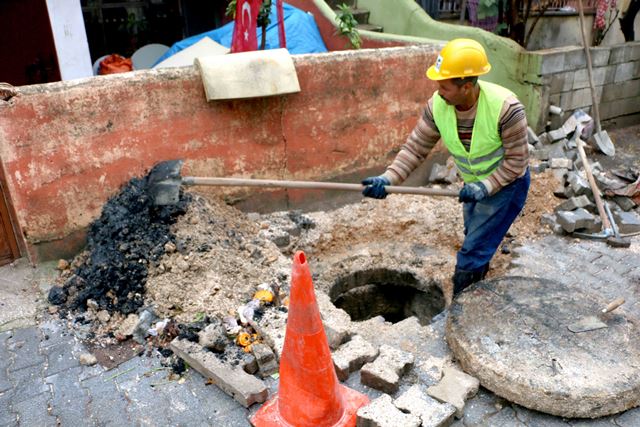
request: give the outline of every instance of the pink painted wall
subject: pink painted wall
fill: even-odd
[[[20,87],[20,95],[0,107],[0,157],[23,238],[34,260],[62,257],[80,249],[86,226],[100,215],[102,204],[131,178],[144,175],[158,161],[180,158],[186,159],[183,175],[256,177],[260,178],[318,180],[370,170],[381,170],[414,126],[424,103],[436,88],[424,75],[425,66],[433,62],[438,52],[427,45],[398,48],[293,56],[302,92],[296,94],[245,100],[206,102],[200,76],[194,68],[144,71],[73,81]],[[276,191],[271,194],[273,204],[283,203],[290,195]],[[224,193],[239,198],[248,193],[246,189],[226,188]]]

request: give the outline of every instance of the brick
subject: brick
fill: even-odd
[[[614,217],[620,233],[622,234],[633,233],[640,231],[640,216],[634,212],[624,212],[614,211]]]
[[[346,343],[341,346],[332,356],[333,361],[337,376],[341,381],[345,381],[349,376],[349,374],[358,370],[366,363],[372,362],[378,355],[378,349],[364,339],[360,335],[355,335]]]
[[[13,362],[9,368],[9,371],[18,370],[31,366],[40,365],[44,364],[45,358],[39,352],[39,347],[41,339],[41,335],[38,329],[34,327],[19,329],[15,330],[13,336],[7,340],[7,345],[9,350],[14,353]]]
[[[577,230],[593,227],[595,223],[595,217],[584,209],[580,208],[573,211],[559,211],[556,213],[558,222],[566,232],[572,233]]]
[[[255,403],[265,402],[267,396],[267,389],[264,383],[255,377],[246,373],[240,368],[233,368],[223,363],[219,360],[211,353],[204,350],[196,344],[185,340],[175,339],[169,346],[176,354],[187,362],[192,367],[206,378],[212,378],[217,386],[238,401],[243,407],[248,407]]]
[[[357,416],[356,427],[419,427],[421,423],[420,417],[410,414],[406,414],[401,411],[394,405],[391,396],[385,394],[375,399],[368,404],[360,408],[357,412]]]
[[[453,420],[456,409],[454,406],[448,403],[441,403],[426,394],[419,385],[414,385],[396,399],[395,398],[394,404],[397,408],[417,416],[421,419],[422,427],[439,427],[449,425]]]
[[[567,134],[565,130],[562,127],[557,129],[550,131],[547,133],[550,141],[554,141],[553,142],[562,140],[566,138]]]
[[[532,156],[533,158],[538,160],[545,161],[549,159],[550,153],[549,155],[550,151],[548,148],[541,148],[533,151]]]
[[[464,413],[465,402],[476,394],[479,388],[479,380],[467,374],[453,366],[444,367],[442,380],[435,386],[429,387],[427,390],[428,395],[444,403],[451,403],[456,409],[456,417],[461,418]]]
[[[582,195],[577,197],[573,197],[563,202],[554,209],[556,212],[561,211],[572,211],[579,208],[585,208],[594,204],[590,200],[586,195]]]
[[[631,62],[632,63],[623,63],[618,65],[615,72],[614,83],[618,83],[634,79],[635,64]]]
[[[635,208],[636,206],[635,202],[630,198],[629,197],[619,196],[614,196],[613,199],[616,204],[624,211],[629,211]]]
[[[573,167],[573,161],[567,158],[551,158],[549,161],[549,166],[553,169],[572,169]]]
[[[414,360],[414,356],[410,353],[399,350],[387,345],[381,345],[378,358],[373,362],[365,364],[361,370],[361,383],[365,385],[387,393],[394,393],[398,391],[400,378],[405,373],[413,366]]]
[[[569,172],[567,176],[567,182],[571,188],[575,196],[586,195],[592,194],[588,181],[579,174],[574,172]]]

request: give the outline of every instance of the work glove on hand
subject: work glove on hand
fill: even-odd
[[[386,177],[380,176],[373,177],[368,177],[362,181],[362,185],[367,186],[363,189],[362,193],[365,197],[369,197],[377,199],[382,199],[386,198],[387,194],[384,186],[390,185],[390,181]]]
[[[459,193],[459,202],[476,202],[482,200],[488,196],[488,192],[484,184],[480,182],[475,182],[473,183],[465,184]]]

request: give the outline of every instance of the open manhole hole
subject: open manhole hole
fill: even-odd
[[[430,324],[432,318],[443,310],[445,305],[443,293],[435,281],[425,283],[418,280],[413,274],[389,269],[373,269],[371,270],[357,271],[351,274],[338,278],[331,289],[330,296],[332,301],[335,306],[344,310],[350,315],[352,321],[361,321],[376,317],[381,316],[387,321],[395,323],[412,316],[416,316],[422,325]]]

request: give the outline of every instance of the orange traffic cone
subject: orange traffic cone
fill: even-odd
[[[299,251],[294,255],[289,310],[285,339],[280,364],[280,375],[279,392],[263,405],[251,419],[251,423],[257,427],[284,426],[309,427],[342,426],[356,426],[356,411],[370,400],[366,396],[339,383],[334,368],[328,343],[315,297],[311,276],[304,252]]]

